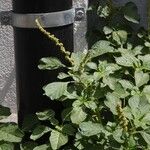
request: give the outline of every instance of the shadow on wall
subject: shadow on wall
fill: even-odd
[[[137,5],[140,16],[141,14],[141,19],[140,24],[146,28],[147,28],[147,13],[148,7],[147,9],[148,5],[148,1],[150,0],[113,0],[114,2],[115,3],[119,5],[122,5],[126,3],[126,2],[130,2],[131,1],[135,3]]]
[[[88,47],[91,48],[91,47],[96,41],[100,40],[101,35],[98,31],[103,25],[103,21],[99,19],[99,18],[96,14],[96,13],[92,11],[88,11],[87,14],[87,35]],[[98,3],[98,0],[89,0],[89,7],[95,4],[96,3]]]
[[[13,69],[9,75],[10,76],[6,79],[6,83],[2,90],[0,92],[0,104],[2,104],[3,103],[6,96],[12,84],[15,79],[15,68],[13,68]]]
[[[104,26],[104,22],[103,19],[101,19],[96,15],[97,14],[91,11],[90,10],[87,14],[87,29],[88,31],[87,36],[89,49],[96,41],[100,40],[100,38],[103,38],[101,33],[99,32],[102,27]],[[137,5],[139,13],[141,17],[140,25],[145,26],[143,27],[147,28],[148,21],[147,20],[147,4],[148,0],[113,0],[114,4],[118,5],[122,5],[130,1],[131,3],[131,1],[135,3]],[[99,3],[99,0],[89,0],[89,6],[93,5],[95,3]],[[106,0],[100,0],[100,2],[101,2]]]

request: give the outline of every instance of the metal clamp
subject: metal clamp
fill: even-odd
[[[24,28],[37,28],[37,26],[35,22],[35,19],[37,19],[41,20],[42,24],[43,27],[47,28],[63,26],[68,25],[74,23],[75,19],[76,21],[80,21],[84,19],[85,17],[85,12],[84,8],[73,8],[68,10],[56,12],[44,13],[37,13],[25,14],[21,14],[15,13],[11,11],[4,12],[0,12],[0,21],[2,25],[12,25],[13,27]]]
[[[35,18],[36,19],[38,18],[40,20],[41,20],[43,27],[55,27],[68,25],[73,23],[74,21],[75,14],[75,10],[74,9],[70,9],[68,10],[56,12],[46,13],[25,14],[20,14],[12,13],[12,24],[14,27],[25,28],[37,28],[37,26],[35,22]]]

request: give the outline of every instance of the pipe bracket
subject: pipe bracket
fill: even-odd
[[[84,8],[73,8],[68,10],[55,12],[45,13],[37,13],[23,14],[15,13],[11,11],[4,11],[0,12],[0,19],[1,25],[10,25],[14,27],[23,28],[37,28],[37,26],[35,22],[35,18],[36,20],[37,18],[42,22],[42,26],[46,28],[48,28],[64,26],[71,24],[72,24],[76,21],[80,21],[84,20],[85,16],[85,12]]]

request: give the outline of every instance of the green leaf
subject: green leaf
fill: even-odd
[[[140,132],[143,138],[148,145],[150,145],[150,134],[147,133],[143,131],[142,133],[142,131]]]
[[[0,141],[0,150],[14,150],[14,144],[13,143],[3,142],[5,141]]]
[[[70,121],[70,117],[72,109],[73,108],[67,108],[63,110],[61,114],[62,120],[65,121]]]
[[[62,146],[66,144],[68,141],[68,136],[65,135],[55,130],[54,129],[51,133],[50,140],[51,146],[53,150],[57,150],[58,149]]]
[[[83,150],[84,148],[81,142],[82,141],[76,141],[74,144],[74,145],[77,149],[78,150]]]
[[[53,110],[49,109],[47,110],[46,110],[42,112],[37,112],[36,114],[39,120],[48,120],[54,117],[55,116],[55,112]]]
[[[132,112],[130,107],[127,106],[123,108],[123,110],[125,117],[131,120],[133,119],[133,117]]]
[[[51,131],[51,128],[47,127],[43,125],[40,125],[36,127],[33,131],[30,137],[30,139],[34,140],[34,141],[38,139],[44,135],[45,134]]]
[[[94,80],[93,76],[91,75],[85,74],[87,73],[82,73],[80,76],[81,83],[84,83],[82,84],[87,85],[93,82]]]
[[[33,142],[30,141],[30,142],[23,143],[20,145],[20,149],[23,150],[33,150],[37,145],[37,143]]]
[[[98,123],[94,123],[90,121],[86,122],[83,122],[79,125],[80,129],[80,133],[83,135],[88,137],[96,135],[100,133],[101,133],[102,129],[102,125]]]
[[[121,67],[116,64],[112,63],[107,63],[107,61],[99,61],[98,68],[99,69],[95,72],[94,73],[93,75],[95,80],[96,80],[96,81],[101,79],[102,78],[106,78],[111,74],[112,74],[116,71],[121,69]],[[93,78],[92,76],[91,78]]]
[[[83,101],[82,97],[80,97],[72,103],[72,105],[73,107],[78,109],[78,108],[82,106],[84,102]]]
[[[11,115],[10,109],[6,107],[0,105],[0,120],[3,119],[4,119]]]
[[[110,8],[106,5],[100,6],[102,5],[100,5],[97,10],[97,15],[103,18],[107,18],[110,14],[111,10],[110,12]]]
[[[128,102],[131,109],[133,113],[133,114],[137,114],[135,113],[139,110],[138,109],[140,101],[140,97],[137,95],[133,96],[129,99],[129,101]]]
[[[105,74],[103,74],[100,72],[96,72],[98,71],[94,72],[93,76],[95,81],[99,81],[101,78],[105,76]]]
[[[150,46],[150,42],[146,41],[144,44],[145,46],[149,48]]]
[[[87,57],[87,52],[84,53],[80,51],[79,51],[75,53],[72,53],[71,58],[72,60],[73,58],[74,64],[74,65],[72,69],[74,71],[78,71],[80,66],[80,65],[83,61],[86,62],[87,59],[88,61],[89,57]],[[86,60],[84,60],[85,58]]]
[[[135,149],[136,145],[137,145],[136,141],[134,137],[134,135],[132,135],[129,137],[128,144],[131,149]]]
[[[66,92],[65,90],[64,96],[66,96],[66,99],[78,99],[79,96],[78,96],[76,91],[69,91],[68,88]]]
[[[93,62],[88,62],[87,65],[88,68],[95,70],[97,70],[97,64]]]
[[[115,89],[117,82],[118,79],[113,77],[107,76],[103,78],[103,83],[109,86],[110,89],[115,90]]]
[[[127,40],[127,32],[123,30],[118,30],[120,31],[114,31],[112,34],[112,36],[113,40],[114,40],[120,45],[124,44]]]
[[[113,52],[114,50],[115,49],[111,46],[109,45],[112,44],[108,41],[101,40],[97,42],[92,46],[92,47],[90,51],[90,54],[91,58],[97,57],[106,53]]]
[[[61,98],[61,95],[62,97],[67,89],[68,82],[54,82],[52,83],[51,83],[47,85],[44,87],[43,88],[44,92],[45,90],[45,95],[47,96],[52,100]]]
[[[39,146],[38,146],[33,149],[34,150],[52,150],[50,146],[46,144],[44,144]]]
[[[92,110],[95,110],[97,108],[97,104],[93,101],[92,100],[84,102],[84,105],[88,108]]]
[[[117,64],[118,64],[122,66],[129,67],[133,67],[134,63],[138,62],[137,61],[137,59],[133,56],[130,54],[125,54],[121,57],[116,57],[115,59]]]
[[[81,107],[77,107],[73,108],[73,109],[71,113],[71,119],[72,123],[77,124],[79,124],[85,120],[87,115],[83,110]]]
[[[38,118],[38,119],[43,121],[46,120],[50,121],[52,125],[57,125],[59,123],[57,119],[54,118],[55,114],[55,112],[53,110],[49,109],[50,110],[46,110],[42,112],[37,112],[36,114]]]
[[[128,101],[130,107],[133,109],[137,109],[139,106],[140,101],[140,97],[137,95],[133,96],[129,99],[129,103]]]
[[[145,96],[133,95],[135,96],[132,96],[129,100],[129,102],[128,102],[131,109],[132,114],[133,114],[135,119],[134,122],[138,127],[142,125],[139,124],[144,124],[146,123],[142,121],[142,118],[144,118],[144,116],[150,112],[150,105],[147,100]]]
[[[134,85],[132,84],[133,83],[127,80],[119,80],[119,82],[124,88],[125,89],[131,89],[129,90],[133,89]]]
[[[114,92],[112,92],[116,95],[118,96],[116,97],[122,98],[126,98],[129,94],[123,87],[120,83],[117,83],[115,86]]]
[[[23,132],[19,129],[17,125],[13,124],[4,124],[0,125],[0,141],[14,142],[15,143],[21,142],[23,136],[24,136]]]
[[[105,35],[111,34],[113,31],[110,27],[106,26],[103,28],[103,32],[105,33]]]
[[[141,87],[142,85],[147,84],[150,78],[149,79],[149,74],[147,73],[143,73],[143,71],[135,71],[134,78],[135,76],[135,82],[137,87]]]
[[[48,58],[42,58],[40,61],[40,65],[38,65],[38,68],[42,70],[52,70],[57,69],[61,67],[65,67],[65,65],[56,58],[50,57],[46,57]]]
[[[143,94],[145,95],[149,102],[150,104],[150,85],[146,85],[143,90]]]
[[[135,48],[131,50],[134,55],[134,56],[138,55],[142,53],[141,51],[143,50],[144,46],[140,45],[139,45],[135,47],[133,47]]]
[[[142,117],[148,113],[150,112],[150,105],[146,97],[145,96],[141,96],[140,99],[140,103],[138,109],[140,110],[141,116]]]
[[[150,125],[150,113],[148,113],[143,117],[142,122],[148,125]]]
[[[124,143],[124,141],[125,140],[121,139],[121,137],[123,133],[122,134],[122,129],[116,129],[113,133],[113,138],[119,143]]]
[[[60,75],[57,76],[58,79],[64,79],[70,77],[68,74],[62,72],[58,74]]]
[[[118,104],[120,104],[120,100],[119,100],[118,96],[113,93],[108,93],[106,96],[107,100],[103,102],[105,103],[105,104],[113,113],[114,114],[116,115],[117,113],[116,109]]]
[[[129,2],[125,5],[124,10],[124,15],[125,19],[126,19],[131,22],[135,23],[139,23],[139,22],[140,18],[139,20],[140,17],[138,13],[138,10],[136,5],[134,4],[136,3],[130,2]]]
[[[71,124],[65,124],[62,129],[62,132],[65,134],[70,135],[74,135],[76,130],[75,129]]]
[[[142,60],[142,65],[143,69],[150,70],[150,54],[148,54],[146,55],[137,57],[141,60]]]
[[[51,123],[51,124],[55,126],[59,124],[59,121],[53,117],[49,119]]]
[[[121,67],[116,64],[112,63],[108,63],[106,69],[107,74],[111,74],[115,72],[116,71],[121,69]]]

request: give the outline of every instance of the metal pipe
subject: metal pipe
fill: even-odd
[[[28,28],[24,28],[14,27],[14,41],[15,47],[16,69],[17,90],[18,112],[18,121],[20,125],[27,114],[31,114],[45,109],[49,107],[60,113],[61,105],[50,100],[45,96],[43,94],[42,87],[46,84],[55,81],[58,71],[42,71],[37,68],[39,61],[42,57],[54,56],[60,58],[62,62],[67,63],[61,53],[57,50],[57,46],[51,41],[48,40],[44,35],[40,33],[38,29]],[[45,1],[37,0],[29,0],[31,1],[23,0],[13,0],[13,12],[18,14],[41,13],[45,13],[61,11],[67,10],[72,8],[72,0],[43,0]],[[64,44],[67,50],[73,51],[73,23],[68,25],[59,27],[47,28],[48,31],[56,35]]]

